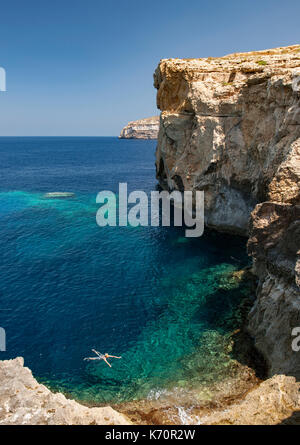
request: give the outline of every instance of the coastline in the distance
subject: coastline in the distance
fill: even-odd
[[[157,139],[158,135],[159,127],[159,116],[151,117],[134,121],[129,122],[122,130],[119,137],[121,139]]]

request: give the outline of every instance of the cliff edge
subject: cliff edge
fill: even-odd
[[[119,138],[134,139],[157,139],[159,130],[159,116],[151,117],[135,121],[129,122],[122,130]]]
[[[249,316],[248,330],[255,338],[257,348],[263,353],[269,365],[269,374],[284,373],[293,375],[300,379],[300,353],[292,350],[292,328],[300,326],[300,121],[300,45],[295,45],[262,51],[232,54],[221,58],[189,59],[167,59],[161,60],[154,74],[154,85],[157,89],[157,104],[161,112],[156,161],[157,178],[163,188],[182,190],[205,190],[205,224],[220,231],[236,233],[249,237],[248,250],[253,259],[253,270],[259,278],[256,302]]]

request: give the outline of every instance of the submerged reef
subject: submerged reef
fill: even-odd
[[[67,198],[74,197],[75,195],[74,193],[70,192],[51,192],[44,194],[43,198],[51,199],[60,198]]]

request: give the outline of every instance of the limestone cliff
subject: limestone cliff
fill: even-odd
[[[24,359],[19,357],[13,360],[0,361],[0,424],[29,425],[49,424],[50,425],[87,425],[91,424],[108,425],[128,425],[132,423],[123,415],[109,407],[97,408],[88,408],[72,400],[67,399],[63,394],[57,393],[53,393],[47,388],[37,382],[28,368],[24,367]]]
[[[300,45],[263,51],[233,54],[220,58],[192,59],[165,59],[161,61],[154,75],[154,84],[157,89],[157,105],[162,111],[156,158],[157,177],[163,188],[186,190],[205,190],[205,220],[207,225],[218,230],[249,235],[250,229],[249,252],[254,260],[254,270],[259,278],[256,303],[249,317],[249,330],[254,335],[258,349],[265,355],[270,366],[270,374],[283,372],[295,375],[300,379],[300,354],[291,349],[291,329],[300,325],[299,313],[300,305],[299,279],[300,233],[299,220],[300,182]]]
[[[249,331],[255,338],[257,347],[265,356],[269,362],[270,376],[274,373],[284,373],[296,376],[300,381],[300,352],[293,351],[291,345],[293,339],[292,332],[293,328],[300,326],[300,206],[282,203],[265,202],[257,205],[252,213],[251,221],[250,236],[248,243],[248,250],[254,259],[254,265],[253,269],[259,278],[256,302],[249,315]]]
[[[153,117],[147,118],[135,121],[130,122],[123,128],[119,137],[121,138],[134,139],[157,139],[159,130],[159,116],[155,116]]]

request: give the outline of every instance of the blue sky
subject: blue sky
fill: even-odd
[[[7,70],[7,93],[0,93],[0,135],[118,135],[121,129],[128,121],[157,114],[153,73],[160,59],[174,57],[215,57],[234,52],[256,50],[299,43],[300,0],[235,1],[169,0],[122,0],[111,1],[93,0],[10,0],[0,4],[0,65]]]

